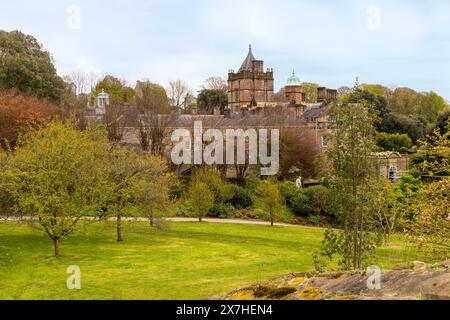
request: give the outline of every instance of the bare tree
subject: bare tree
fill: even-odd
[[[180,108],[185,109],[187,103],[188,98],[192,97],[193,95],[191,91],[191,90],[186,83],[179,79],[174,81],[170,81],[169,86],[167,90],[170,103],[174,108]]]
[[[166,143],[166,139],[168,136],[168,131],[170,127],[175,119],[173,114],[158,114],[151,112],[147,112],[147,113],[140,115],[139,124],[139,138],[141,146],[144,151],[150,151],[154,155],[163,156],[167,145]]]
[[[90,93],[95,86],[99,78],[98,74],[85,72],[80,70],[81,71],[76,71],[72,72],[64,77],[64,80],[69,83],[73,84],[74,90],[77,95],[85,93]]]
[[[228,88],[227,82],[224,78],[220,77],[210,77],[205,80],[205,84],[202,87],[202,89],[207,90],[221,90],[227,92]]]
[[[115,104],[107,107],[105,115],[105,123],[107,132],[108,140],[116,144],[121,142],[124,136],[125,130],[125,115],[124,106]]]

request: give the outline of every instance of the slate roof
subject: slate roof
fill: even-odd
[[[302,116],[303,119],[307,121],[313,121],[326,115],[328,111],[328,106],[324,105],[321,103],[318,103],[314,104],[306,104],[306,108]]]
[[[252,49],[250,45],[248,54],[246,58],[242,64],[239,70],[239,72],[244,71],[244,70],[251,71],[253,67],[253,61],[255,61],[256,60],[252,52]]]

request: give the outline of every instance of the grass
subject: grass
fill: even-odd
[[[125,243],[115,243],[115,229],[113,223],[101,223],[83,226],[81,230],[62,242],[60,258],[54,259],[52,242],[42,233],[27,226],[10,223],[0,224],[0,299],[204,299],[212,295],[228,292],[276,276],[292,272],[310,271],[314,269],[311,253],[320,247],[323,229],[303,227],[274,227],[249,225],[182,222],[170,224],[170,230],[163,233],[155,231],[146,223],[129,222],[124,227]],[[380,249],[381,267],[389,267],[405,257],[401,256],[401,246],[397,241],[392,248]],[[66,286],[67,275],[66,270],[69,265],[78,265],[81,269],[81,290],[68,290]]]

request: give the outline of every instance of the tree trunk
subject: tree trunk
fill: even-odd
[[[358,257],[357,259],[358,253],[358,228],[359,230],[358,216],[356,203],[357,199],[357,194],[356,175],[353,167],[352,178],[352,206],[351,219],[353,226],[353,267],[354,269],[358,269]]]
[[[270,219],[271,223],[271,227],[274,227],[274,219],[272,218]]]
[[[121,219],[121,215],[117,215],[117,242],[121,242],[123,241],[122,234],[122,228]]]
[[[202,222],[202,217],[200,216],[199,218],[199,222]]]
[[[54,255],[55,257],[59,257],[60,253],[60,243],[59,239],[53,239],[54,245]]]

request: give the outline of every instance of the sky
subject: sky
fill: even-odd
[[[409,87],[419,91],[434,91],[450,100],[450,1],[428,0],[367,1],[363,0],[275,0],[111,0],[107,1],[93,0],[0,0],[0,29],[9,31],[17,29],[36,37],[53,56],[59,74],[64,75],[74,71],[114,74],[132,83],[140,79],[148,79],[166,86],[170,80],[183,79],[195,92],[210,75],[226,77],[229,69],[238,70],[248,51],[250,43],[256,58],[265,61],[265,67],[274,69],[276,90],[282,87],[294,69],[301,80],[333,88],[353,85],[357,76],[360,83],[377,83],[392,87]]]

